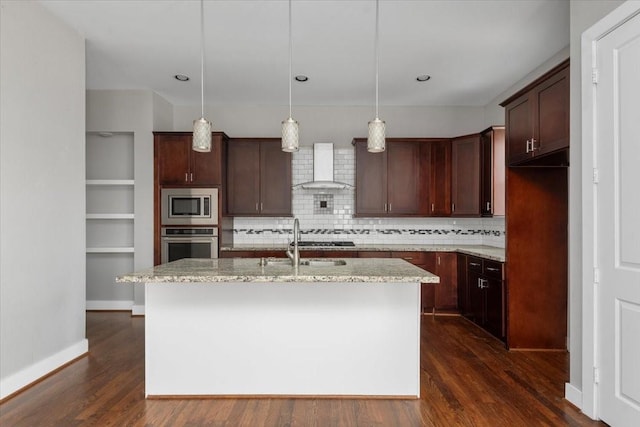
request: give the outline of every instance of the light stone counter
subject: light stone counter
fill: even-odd
[[[372,245],[366,244],[349,247],[301,247],[301,250],[318,251],[407,251],[434,252],[457,252],[501,262],[505,262],[506,258],[504,248],[500,248],[482,245],[432,245],[410,244],[386,244]],[[250,251],[273,250],[280,250],[285,251],[286,246],[277,244],[239,244],[232,247],[222,247],[220,251]]]
[[[300,265],[297,269],[290,265],[269,265],[261,266],[258,258],[230,258],[226,259],[183,259],[138,272],[117,277],[116,281],[122,283],[233,283],[254,282],[281,283],[302,283],[325,282],[352,283],[358,282],[367,283],[439,283],[438,277],[401,259],[353,258],[345,258],[346,265],[336,266],[314,266]]]

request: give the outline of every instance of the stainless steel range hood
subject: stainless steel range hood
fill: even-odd
[[[314,143],[313,147],[314,155],[313,181],[300,184],[301,187],[305,189],[344,189],[351,186],[350,184],[334,181],[334,156],[333,143]]]

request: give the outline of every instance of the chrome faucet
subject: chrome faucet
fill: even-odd
[[[291,260],[293,266],[300,266],[300,262],[299,245],[298,247],[299,239],[299,221],[296,217],[294,220],[293,233],[293,252],[290,245],[286,252],[287,257]]]

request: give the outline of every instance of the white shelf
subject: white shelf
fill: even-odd
[[[110,213],[99,213],[97,214],[86,214],[86,219],[90,220],[93,219],[134,219],[134,214],[132,213],[118,213],[114,214]]]
[[[86,185],[91,186],[134,186],[135,182],[134,180],[122,179],[86,179]]]
[[[88,247],[90,248],[86,248],[86,253],[133,253],[135,252],[135,248],[131,247]]]

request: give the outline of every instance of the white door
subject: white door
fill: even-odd
[[[598,334],[596,367],[599,366],[598,413],[602,420],[613,426],[640,426],[640,15],[636,15],[597,41],[596,55],[598,79],[595,91],[596,117],[595,160],[598,176],[596,207],[595,262],[599,277],[596,311]]]

